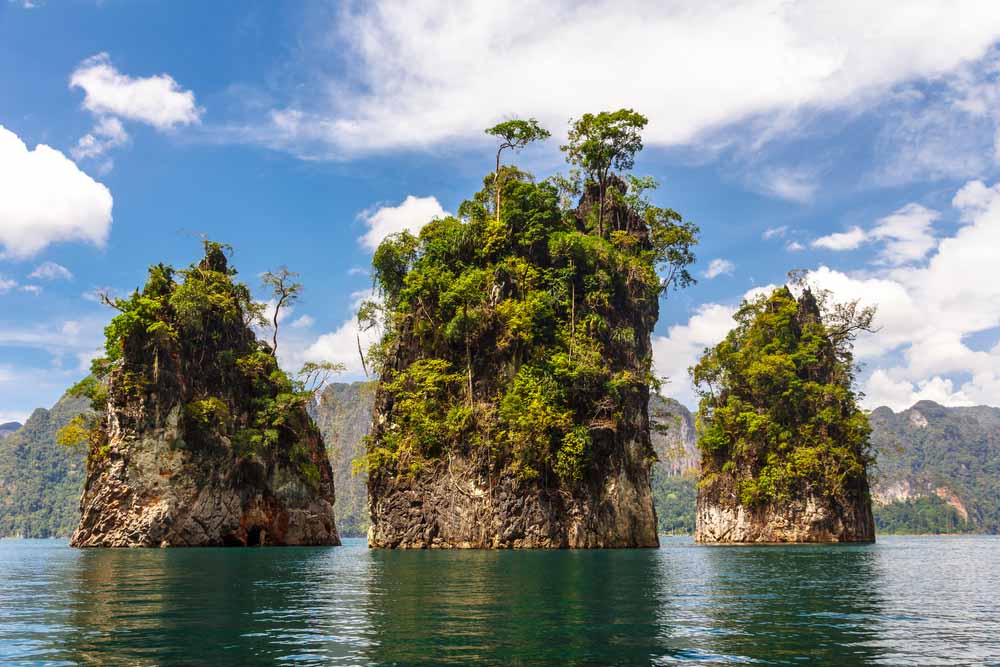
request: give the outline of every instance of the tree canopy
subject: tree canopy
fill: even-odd
[[[500,141],[496,154],[496,164],[493,181],[496,201],[495,210],[496,220],[500,221],[501,195],[501,189],[500,184],[502,176],[501,167],[501,156],[503,151],[508,149],[517,152],[532,142],[546,139],[550,136],[549,132],[540,126],[535,119],[524,120],[515,118],[501,123],[485,130],[486,134],[497,137]]]
[[[599,234],[604,235],[604,208],[608,179],[612,170],[627,171],[633,169],[635,156],[643,148],[641,132],[648,122],[646,117],[630,109],[620,109],[613,112],[601,112],[597,114],[585,114],[571,124],[567,143],[561,147],[566,154],[569,162],[582,168],[589,178],[598,184],[599,190],[598,228]]]

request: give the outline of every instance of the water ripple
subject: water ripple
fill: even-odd
[[[887,538],[869,547],[806,546],[753,548],[701,548],[682,538],[668,538],[660,550],[563,552],[370,552],[357,539],[338,549],[307,549],[75,551],[60,541],[0,540],[0,663],[33,665],[292,664],[376,665],[380,664],[619,665],[835,664],[839,665],[1000,664],[1000,539],[989,537]]]

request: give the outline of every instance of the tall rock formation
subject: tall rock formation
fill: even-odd
[[[375,386],[374,382],[328,383],[312,409],[315,421],[323,436],[333,472],[337,495],[335,510],[337,528],[342,537],[366,537],[369,524],[367,493],[367,475],[364,470],[358,470],[355,462],[364,459],[366,438],[371,426]]]
[[[701,543],[864,542],[874,541],[874,525],[866,468],[871,460],[868,422],[851,389],[854,371],[851,353],[853,333],[870,325],[871,314],[850,307],[831,309],[825,319],[820,303],[807,288],[798,299],[785,287],[743,305],[735,317],[737,325],[723,342],[708,352],[692,371],[701,393],[699,445],[702,451],[701,479],[697,495],[695,539]]]
[[[652,444],[658,460],[653,469],[663,475],[678,476],[697,472],[700,464],[700,454],[697,443],[694,415],[683,405],[673,398],[665,398],[656,393],[650,397],[649,408]]]
[[[597,231],[597,187],[588,188],[577,209],[562,210],[556,188],[516,172],[504,180],[501,216],[486,209],[493,196],[487,189],[459,209],[463,219],[450,218],[429,223],[417,239],[405,233],[386,241],[375,254],[375,274],[384,299],[386,334],[374,355],[381,363],[382,380],[376,395],[372,433],[368,445],[370,525],[369,546],[383,548],[570,548],[651,547],[659,544],[649,476],[652,456],[648,410],[651,354],[650,335],[658,315],[658,300],[664,286],[654,270],[667,244],[686,253],[695,231],[675,213],[644,204],[645,218],[627,204],[625,183],[613,178],[606,200],[604,237]]]
[[[339,545],[333,514],[334,482],[321,435],[305,410],[312,397],[279,369],[268,345],[258,341],[249,325],[259,310],[245,285],[233,281],[223,246],[207,241],[204,260],[179,273],[164,265],[152,266],[145,289],[113,304],[120,312],[107,329],[107,358],[97,362],[94,369],[105,381],[86,380],[74,391],[88,394],[100,411],[93,423],[75,423],[89,447],[80,521],[70,543],[79,547],[270,545]],[[75,436],[71,428],[63,440]]]

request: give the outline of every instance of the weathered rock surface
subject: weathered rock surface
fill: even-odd
[[[339,545],[334,518],[334,481],[320,433],[306,412],[305,395],[296,394],[265,345],[258,342],[237,305],[246,288],[232,284],[222,249],[209,247],[206,259],[186,273],[186,306],[198,319],[192,324],[174,312],[172,294],[179,290],[170,271],[154,267],[145,291],[119,306],[125,317],[158,317],[155,325],[142,321],[122,335],[120,359],[114,359],[107,380],[107,405],[91,435],[80,521],[70,543],[78,547],[136,547],[282,545]],[[190,300],[204,291],[215,295],[213,299],[190,306]],[[151,338],[148,333],[167,328],[176,335]],[[143,310],[130,310],[141,297]]]
[[[640,460],[644,453],[635,442],[625,446],[620,456],[608,461],[605,477],[575,494],[559,489],[521,481],[507,473],[492,481],[465,458],[456,457],[413,475],[396,477],[374,476],[369,482],[370,505],[372,521],[368,536],[369,547],[379,548],[602,548],[657,547],[658,541],[648,469]]]
[[[283,545],[339,545],[333,518],[334,495],[331,476],[327,476],[320,493],[316,493],[287,462],[269,465],[258,456],[235,460],[229,443],[221,439],[212,450],[191,450],[184,441],[178,406],[168,414],[165,426],[136,435],[114,427],[107,460],[89,470],[81,503],[81,519],[70,543],[77,547],[133,547]]]
[[[850,499],[838,499],[825,496],[808,495],[783,503],[770,503],[757,507],[747,507],[737,503],[720,501],[711,495],[711,489],[708,494],[700,490],[697,501],[695,541],[702,543],[869,542],[875,539],[874,523],[870,501],[854,493]]]

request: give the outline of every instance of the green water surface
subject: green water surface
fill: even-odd
[[[884,538],[870,546],[698,547],[687,538],[666,538],[661,549],[629,551],[413,552],[368,551],[360,539],[338,548],[122,550],[72,550],[62,540],[0,540],[0,664],[126,664],[130,665],[381,664],[611,665],[726,664],[1000,664],[1000,539],[994,537]]]

